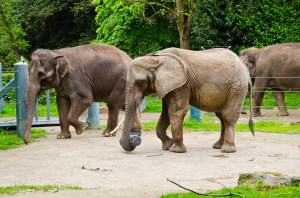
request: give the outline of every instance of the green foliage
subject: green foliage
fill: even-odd
[[[278,0],[254,0],[248,1],[244,0],[240,1],[232,1],[228,0],[224,1],[215,1],[205,0],[203,1],[197,1],[194,20],[193,33],[194,49],[200,49],[200,46],[232,46],[234,51],[238,52],[243,49],[252,46],[260,47],[277,43],[292,42],[300,42],[300,9],[299,11],[300,1]]]
[[[200,123],[192,118],[191,120],[189,116],[186,116],[183,125],[183,129],[186,131],[204,131],[208,132],[219,131],[221,130],[221,125],[219,121],[214,115],[215,114],[203,114],[202,116],[202,120]],[[287,134],[299,133],[300,129],[300,125],[292,125],[288,123],[281,122],[263,121],[257,121],[254,126],[256,132],[277,133],[289,133]],[[146,131],[156,130],[157,121],[152,121],[150,122],[146,122],[142,123],[142,129]],[[238,123],[235,127],[235,131],[238,132],[250,132],[250,130],[248,124]],[[170,131],[170,126],[169,129]]]
[[[0,61],[3,65],[1,66],[4,68],[12,68],[13,64],[20,61],[20,56],[24,55],[24,53],[28,50],[29,46],[28,42],[24,39],[26,35],[18,21],[16,17],[16,13],[14,9],[14,0],[0,0],[0,56]]]
[[[16,104],[14,103],[4,103],[4,109],[2,113],[0,113],[0,117],[15,117],[16,115]],[[39,104],[38,107],[38,115],[41,117],[43,117],[47,116],[47,107],[48,106]],[[58,115],[58,113],[56,103],[52,103],[54,102],[50,103],[50,116],[54,116],[57,117]]]
[[[95,16],[94,7],[90,2],[90,0],[70,0],[66,1],[62,0],[16,0],[16,8],[18,11],[18,18],[27,33],[27,38],[32,46],[31,51],[37,48],[42,48],[55,49],[64,47],[90,43],[91,41],[95,39],[95,29],[96,31],[94,20]]]
[[[0,150],[5,150],[17,148],[24,144],[24,143],[23,139],[19,137],[14,133],[6,131],[2,129],[0,129]],[[47,135],[47,134],[46,130],[34,128],[32,128],[31,131],[31,141],[34,141],[39,138],[46,137]],[[1,193],[1,189],[0,191]]]
[[[262,198],[277,197],[293,197],[297,198],[300,193],[300,187],[298,186],[278,186],[274,187],[266,186],[258,186],[254,187],[246,186],[241,185],[234,188],[223,189],[221,190],[211,192],[209,197],[215,197],[217,194],[228,194],[230,193],[235,195],[229,196],[232,197],[252,198],[256,198],[258,197]],[[193,193],[178,193],[176,194],[170,194],[161,196],[161,198],[191,198],[208,197],[208,196],[197,195]],[[218,197],[228,197],[228,195],[227,196],[216,196]]]
[[[135,57],[165,48],[179,45],[179,40],[178,33],[174,19],[171,21],[165,11],[156,6],[150,6],[140,2],[129,2],[122,0],[113,0],[109,1],[101,0],[94,0],[93,3],[97,5],[96,10],[97,13],[96,20],[98,26],[97,33],[97,40],[94,42],[106,43],[111,44],[127,52],[130,56]]]
[[[30,186],[23,185],[19,186],[12,186],[0,187],[0,195],[8,194],[9,195],[13,195],[19,192],[30,190],[39,191],[48,191],[57,192],[57,191],[66,189],[73,190],[83,190],[83,188],[76,186],[64,186],[52,185],[34,186]]]

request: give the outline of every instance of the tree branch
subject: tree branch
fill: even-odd
[[[131,2],[137,2],[144,3],[148,5],[155,5],[167,10],[168,11],[174,15],[176,16],[176,14],[174,10],[158,2],[149,2],[145,0],[126,0],[124,1]]]
[[[206,193],[208,194],[203,193],[199,193],[197,192],[182,186],[175,182],[169,179],[166,180],[180,187],[181,188],[182,188],[190,192],[194,193],[198,195],[207,196],[213,196],[217,197],[226,196],[230,196],[234,195],[236,196],[240,196],[239,194],[235,194],[230,192],[228,188],[227,189],[224,185],[220,184],[225,187],[229,192],[228,194],[212,194]]]

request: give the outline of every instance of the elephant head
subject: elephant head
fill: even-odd
[[[32,124],[33,116],[37,98],[39,94],[43,91],[47,89],[58,87],[60,83],[61,79],[65,77],[69,70],[69,62],[65,57],[54,51],[42,49],[37,49],[39,50],[34,51],[31,57],[31,61],[29,67],[29,80],[27,96],[28,97],[27,106],[27,118],[25,130],[23,134],[23,138],[25,143],[27,144],[29,140],[30,131]]]
[[[133,119],[136,112],[137,107],[141,102],[144,96],[151,94],[149,93],[157,92],[158,98],[161,99],[167,94],[173,90],[182,86],[187,82],[187,69],[185,64],[183,60],[177,56],[173,54],[169,53],[158,53],[134,59],[131,63],[129,69],[126,82],[126,91],[125,120],[123,128],[123,132],[120,141],[121,146],[127,151],[131,151],[135,149],[136,145],[130,140],[131,128],[133,123]]]
[[[244,62],[248,69],[251,77],[253,78],[255,77],[256,67],[256,62],[259,50],[258,48],[252,47],[250,48],[248,48],[242,51],[239,56],[240,56],[240,59]]]

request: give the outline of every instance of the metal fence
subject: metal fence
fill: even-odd
[[[9,81],[3,88],[2,85],[2,65],[0,62],[0,78],[1,82],[0,93],[0,113],[3,113],[5,103],[3,102],[3,98],[11,91],[15,92],[15,99],[9,103],[15,105],[16,111],[16,116],[14,120],[12,119],[0,122],[0,128],[16,128],[17,136],[22,136],[25,128],[27,116],[26,110],[27,98],[28,76],[28,67],[27,63],[23,62],[18,63],[14,64],[14,78]],[[46,93],[47,119],[39,119],[37,105],[36,107],[35,116],[35,120],[33,120],[32,126],[48,126],[59,125],[58,119],[51,119],[50,114],[50,94],[48,89]],[[89,108],[88,112],[88,116],[86,121],[89,125],[90,128],[99,128],[99,103],[93,103]]]

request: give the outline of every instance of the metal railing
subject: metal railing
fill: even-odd
[[[17,128],[17,136],[22,136],[25,128],[27,118],[26,107],[27,102],[28,70],[28,66],[26,62],[21,62],[14,64],[14,78],[2,88],[2,65],[0,62],[0,78],[1,82],[0,93],[0,113],[2,113],[4,108],[3,107],[4,105],[3,98],[9,91],[15,90],[16,106],[16,121],[12,121],[0,122],[0,128]],[[49,90],[46,91],[47,119],[45,120],[40,120],[38,114],[38,109],[36,105],[35,114],[35,120],[33,120],[32,126],[52,126],[59,125],[59,120],[50,118],[50,95]],[[86,121],[91,129],[95,129],[99,128],[100,117],[99,112],[99,103],[93,103],[89,108],[88,113],[88,117]]]

